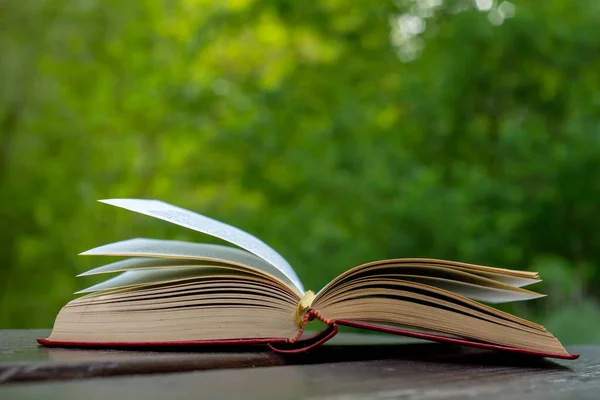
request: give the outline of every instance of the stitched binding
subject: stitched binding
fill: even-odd
[[[284,354],[288,354],[301,353],[313,348],[331,339],[337,333],[338,328],[334,321],[327,319],[319,312],[313,309],[304,310],[304,314],[299,325],[299,329],[295,336],[287,341],[287,346],[279,347],[275,346],[274,343],[269,343],[268,346],[273,351]],[[308,322],[314,320],[315,318],[320,320],[327,325],[327,328],[314,336],[310,338],[299,340],[304,332]],[[288,346],[298,344],[295,346]]]
[[[299,354],[304,353],[324,343],[330,339],[335,336],[338,331],[337,324],[333,323],[324,330],[320,332],[314,336],[306,340],[298,341],[296,346],[282,345],[282,347],[277,346],[273,343],[269,343],[267,346],[272,350],[278,353],[283,354]]]
[[[288,341],[290,344],[295,343],[302,335],[306,327],[308,322],[316,318],[328,325],[332,325],[333,321],[327,319],[320,313],[314,309],[310,309],[305,313],[303,318],[301,321],[300,328],[296,335]]]

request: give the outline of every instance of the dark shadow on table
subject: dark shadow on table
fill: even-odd
[[[500,352],[454,345],[433,343],[409,343],[405,344],[336,345],[324,346],[303,353],[284,355],[273,353],[264,346],[260,345],[210,346],[168,347],[146,348],[142,351],[138,348],[100,349],[46,348],[50,359],[56,361],[75,361],[81,358],[82,353],[98,359],[127,359],[131,356],[143,356],[148,357],[184,354],[193,355],[237,354],[250,356],[256,354],[269,355],[282,361],[277,365],[288,364],[312,364],[332,362],[340,362],[363,361],[383,359],[395,359],[471,365],[492,366],[503,366],[558,369],[568,369],[568,367],[557,363],[549,359],[520,354]]]

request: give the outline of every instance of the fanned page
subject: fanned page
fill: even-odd
[[[118,272],[134,269],[165,268],[172,266],[181,266],[182,263],[191,265],[208,264],[225,264],[253,269],[274,277],[285,283],[293,289],[300,295],[302,294],[291,279],[286,276],[281,270],[258,257],[244,250],[213,244],[195,243],[171,240],[137,238],[104,245],[84,252],[79,255],[108,256],[124,256],[135,257],[137,259],[125,260],[99,267],[83,273],[78,276]],[[147,257],[158,258],[153,262],[140,260],[136,257]]]
[[[500,303],[533,299],[545,296],[540,294],[490,278],[489,274],[473,269],[468,270],[452,264],[431,263],[435,260],[424,260],[420,262],[398,259],[393,262],[383,262],[379,264],[366,264],[353,269],[341,275],[317,294],[317,298],[331,290],[340,290],[359,281],[370,281],[374,283],[384,280],[421,282],[430,286],[450,291],[469,298],[490,303]]]
[[[198,265],[200,266],[171,266],[167,268],[136,269],[126,271],[112,278],[80,291],[75,294],[90,293],[132,287],[136,287],[140,288],[147,285],[157,285],[172,282],[183,283],[181,282],[196,280],[203,278],[216,278],[223,274],[230,276],[246,276],[249,274],[244,271],[221,266]]]
[[[261,258],[282,272],[294,285],[300,293],[304,292],[303,285],[295,272],[289,264],[280,254],[256,237],[240,229],[197,213],[156,200],[134,199],[108,199],[101,202],[159,219],[222,239],[238,246]]]

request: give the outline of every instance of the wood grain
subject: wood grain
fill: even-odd
[[[265,346],[219,346],[196,348],[162,348],[154,351],[51,348],[38,345],[35,338],[49,334],[48,330],[0,330],[0,383],[24,381],[72,379],[140,374],[149,374],[179,372],[198,370],[234,368],[252,368],[262,366],[274,366],[303,363],[321,363],[330,360],[356,360],[386,357],[389,350],[380,346],[403,344],[415,344],[419,341],[393,336],[350,334],[343,335],[335,339],[326,351],[316,351],[292,357],[285,357],[272,352]],[[341,345],[359,350],[348,353],[337,347]],[[373,344],[377,348],[369,347],[369,351],[359,351],[367,343]]]
[[[600,346],[576,346],[569,349],[582,354],[579,360],[558,362],[430,343],[390,344],[389,339],[367,335],[342,335],[338,343],[299,357],[282,357],[269,352],[250,349],[225,352],[214,348],[207,352],[147,352],[72,350],[57,353],[29,344],[41,332],[25,331],[0,331],[0,375],[6,384],[0,385],[0,399],[27,398],[63,399],[78,398],[84,392],[87,400],[114,398],[162,399],[167,398],[270,398],[359,399],[363,398],[392,399],[514,398],[555,399],[600,399]],[[105,377],[101,379],[79,379],[91,377]],[[163,373],[203,370],[183,373]]]

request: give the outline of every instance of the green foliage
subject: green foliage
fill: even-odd
[[[91,282],[73,276],[102,261],[75,257],[79,252],[103,243],[139,236],[203,241],[205,237],[95,203],[95,199],[111,197],[159,198],[212,216],[253,232],[282,253],[296,269],[308,288],[319,288],[338,273],[356,264],[387,257],[424,256],[541,271],[549,297],[532,305],[514,305],[510,310],[545,323],[567,342],[600,341],[598,337],[584,335],[600,321],[597,287],[600,283],[600,215],[597,211],[600,194],[600,37],[597,33],[600,3],[592,1],[515,2],[514,17],[507,2],[481,12],[471,0],[373,2],[330,0],[314,3],[246,0],[210,1],[193,0],[136,2],[47,0],[42,2],[8,2],[0,9],[2,65],[0,75],[0,327],[47,327],[73,292]]]

